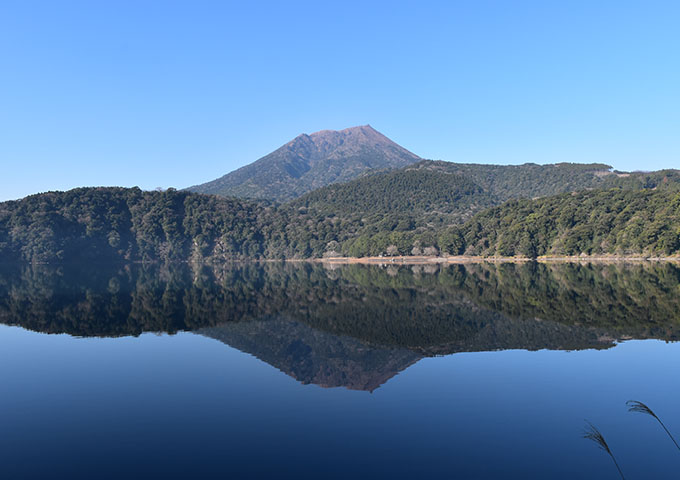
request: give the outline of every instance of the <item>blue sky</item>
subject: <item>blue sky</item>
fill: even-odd
[[[180,188],[212,179],[263,156],[300,133],[369,124],[422,157],[461,162],[500,163],[605,162],[625,171],[680,167],[680,1],[578,1],[316,2],[100,1],[3,1],[0,5],[0,127],[1,201],[37,192],[87,185],[112,185]]]

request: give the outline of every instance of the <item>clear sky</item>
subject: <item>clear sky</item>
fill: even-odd
[[[38,192],[87,185],[111,185],[179,188],[211,180],[264,155],[301,133],[369,124],[421,157],[461,162],[501,163],[604,162],[624,171],[680,167],[680,1],[489,1],[335,2],[122,1],[1,1],[0,10],[0,201]]]

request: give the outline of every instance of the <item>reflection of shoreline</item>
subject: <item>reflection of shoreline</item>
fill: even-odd
[[[676,294],[680,285],[680,267],[671,263],[653,263],[598,265],[482,262],[468,265],[424,264],[353,265],[302,263],[243,265],[226,268],[181,264],[161,265],[114,265],[90,269],[35,266],[0,272],[0,322],[46,333],[66,333],[77,336],[115,337],[145,333],[190,331],[214,338],[263,360],[301,382],[372,391],[421,358],[465,352],[509,350],[563,350],[606,349],[623,340],[653,338],[668,341],[680,340],[680,297]]]
[[[430,263],[416,264],[344,265],[340,263],[297,263],[234,265],[230,268],[190,264],[101,266],[85,271],[74,267],[33,266],[4,270],[0,274],[0,322],[48,333],[68,333],[78,336],[113,336],[138,335],[146,331],[189,331],[235,321],[248,321],[284,315],[333,334],[353,336],[371,344],[404,347],[427,353],[449,348],[466,349],[488,334],[484,342],[492,349],[513,348],[518,342],[530,349],[591,345],[594,335],[603,339],[656,338],[671,341],[680,340],[680,297],[676,294],[680,285],[680,269],[676,263],[588,264],[499,263],[485,262],[457,265]]]
[[[544,256],[533,259],[524,257],[498,257],[464,256],[437,257],[433,256],[405,256],[383,257],[330,257],[319,259],[290,259],[286,262],[311,262],[329,264],[373,264],[384,265],[391,264],[408,265],[431,264],[465,264],[488,263],[525,263],[529,262],[550,263],[634,263],[657,262],[667,262],[680,263],[680,257],[628,256],[592,256],[582,255],[580,256]]]

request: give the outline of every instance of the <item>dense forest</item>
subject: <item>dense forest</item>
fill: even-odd
[[[406,168],[433,171],[443,173],[462,175],[470,179],[491,195],[498,203],[514,198],[535,198],[588,189],[599,189],[620,188],[636,190],[642,189],[665,188],[677,189],[680,182],[680,170],[663,170],[651,172],[621,172],[612,170],[611,166],[603,164],[587,164],[565,163],[541,165],[535,164],[509,165],[489,165],[456,163],[441,161],[423,161]]]
[[[304,258],[330,256],[460,255],[537,257],[543,255],[611,254],[616,255],[680,255],[680,176],[677,171],[619,174],[603,170],[607,165],[527,165],[508,167],[423,162],[398,170],[368,174],[346,183],[326,186],[284,204],[192,193],[185,191],[146,191],[113,187],[85,188],[29,196],[21,200],[0,203],[0,261],[55,262],[80,260],[183,261]]]
[[[320,188],[288,203],[287,208],[316,217],[329,217],[351,226],[353,234],[392,231],[407,231],[462,223],[483,210],[515,198],[535,198],[588,189],[624,188],[631,190],[651,189],[664,185],[680,185],[680,176],[675,171],[657,172],[650,174],[619,174],[608,171],[611,167],[601,164],[576,164],[499,166],[495,165],[457,164],[446,162],[424,161],[417,164],[393,171],[369,173],[356,180]]]
[[[83,259],[109,260],[114,259],[137,260],[186,260],[199,257],[209,247],[211,254],[226,257],[256,257],[264,255],[261,222],[267,218],[270,208],[265,204],[169,190],[162,192],[144,192],[137,188],[80,188],[65,192],[53,192],[30,196],[22,200],[0,204],[0,258],[38,262]]]
[[[460,223],[471,216],[470,212],[474,212],[495,204],[490,195],[468,177],[456,174],[444,174],[432,170],[407,168],[400,170],[369,175],[346,183],[334,184],[311,192],[287,204],[288,209],[311,210],[317,215],[332,216],[350,220],[362,219],[364,224],[376,225],[391,229],[411,229],[413,223],[417,221],[420,225],[450,223]],[[400,221],[406,222],[405,226],[399,225]]]
[[[464,253],[481,255],[520,256],[533,257],[540,255],[617,254],[671,255],[680,252],[680,193],[655,190],[634,191],[613,189],[613,190],[571,193],[535,200],[517,200],[482,213],[458,230],[463,240]]]
[[[532,200],[522,199],[510,201],[501,206],[484,211],[464,224],[435,230],[382,233],[361,236],[349,242],[348,252],[355,256],[378,255],[388,251],[389,245],[397,245],[399,253],[408,251],[410,245],[414,245],[412,253],[428,253],[426,249],[448,255],[511,256],[520,257],[594,255],[600,254],[624,256],[629,255],[678,255],[680,251],[680,193],[666,190],[632,190],[613,189],[576,192]]]

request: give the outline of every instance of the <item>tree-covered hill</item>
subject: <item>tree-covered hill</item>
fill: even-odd
[[[577,164],[501,166],[455,164],[426,161],[395,171],[376,173],[353,181],[321,188],[285,205],[282,209],[290,211],[291,218],[303,219],[311,234],[311,244],[333,244],[331,250],[350,256],[405,255],[423,253],[517,256],[533,256],[546,254],[569,255],[584,253],[640,254],[669,254],[677,251],[674,229],[669,226],[675,219],[667,211],[665,202],[680,190],[680,172],[676,170],[629,174],[609,172],[609,166],[598,164],[587,165]],[[551,211],[543,214],[541,226],[530,224],[537,217],[526,212],[528,205],[551,204]],[[553,216],[568,215],[577,206],[579,212],[568,231],[554,220]],[[642,236],[635,237],[635,229],[615,222],[643,222],[638,230]],[[643,219],[628,218],[637,207]],[[582,191],[576,197],[564,196],[564,192]],[[505,207],[482,211],[510,200]],[[619,236],[619,228],[628,228],[625,238]],[[659,200],[650,204],[645,200],[652,197]],[[593,205],[588,199],[599,198]],[[311,249],[319,254],[318,246]],[[631,206],[624,210],[627,201]]]
[[[509,165],[489,165],[456,163],[441,161],[422,161],[408,168],[435,172],[462,175],[473,181],[492,197],[497,203],[501,203],[512,198],[533,198],[603,186],[607,178],[618,175],[611,171],[611,166],[603,164],[588,164],[566,163],[541,165],[535,164]]]
[[[51,192],[0,204],[0,260],[38,262],[97,260],[168,261],[236,260],[258,258],[309,258],[327,256],[438,255],[524,256],[598,254],[635,255],[680,255],[680,194],[672,172],[650,174],[646,177],[617,177],[632,183],[605,190],[585,190],[534,199],[520,198],[483,211],[497,201],[469,177],[423,168],[416,168],[377,174],[319,190],[290,203],[281,205],[172,190],[145,192],[137,188],[82,188],[64,192]],[[645,181],[652,189],[627,190]],[[460,223],[477,210],[477,215]]]
[[[462,225],[424,231],[380,233],[360,236],[345,243],[343,249],[357,256],[381,255],[392,245],[397,245],[399,254],[407,254],[411,245],[415,245],[421,252],[428,248],[445,255],[506,256],[530,257],[545,256],[606,255],[680,255],[680,193],[671,189],[639,190],[610,189],[575,192],[536,199],[516,199],[480,213]]]
[[[0,259],[38,262],[63,260],[110,259],[143,260],[184,260],[201,257],[206,254],[228,258],[257,257],[264,254],[262,223],[273,224],[267,220],[273,210],[265,204],[171,190],[147,192],[136,188],[103,187],[99,188],[80,188],[64,192],[52,192],[30,196],[18,201],[0,203]]]
[[[588,189],[597,189],[620,188],[633,190],[661,188],[679,189],[680,185],[680,170],[663,170],[651,172],[625,172],[613,171],[611,166],[603,164],[589,164],[567,163],[552,164],[492,165],[456,163],[441,161],[432,161],[426,160],[405,168],[461,175],[465,176],[479,186],[499,203],[515,198],[535,198]]]
[[[627,190],[613,189],[604,191],[589,191],[570,193],[534,200],[515,200],[481,213],[457,230],[463,239],[462,248],[457,252],[475,255],[526,256],[549,255],[608,254],[626,255],[631,254],[669,255],[680,253],[680,193],[662,190]]]
[[[388,214],[395,211],[427,214],[438,211],[449,212],[459,208],[461,200],[464,200],[464,206],[469,208],[470,202],[469,197],[476,196],[485,199],[484,190],[467,177],[461,175],[445,174],[426,170],[408,169],[386,172],[363,177],[346,183],[336,184],[316,190],[290,203],[291,206],[312,208],[322,213],[345,213],[350,214],[355,212]]]
[[[451,226],[461,224],[477,213],[513,198],[533,198],[607,185],[633,189],[654,188],[661,184],[676,184],[680,177],[676,172],[655,172],[651,174],[619,174],[610,172],[610,166],[599,164],[577,164],[500,166],[490,165],[456,164],[445,162],[425,161],[397,170],[369,174],[349,182],[330,185],[313,191],[284,205],[281,209],[293,220],[293,225],[304,226],[306,233],[290,234],[291,238],[303,239],[308,245],[296,245],[294,252],[304,255],[334,252],[354,256],[415,253],[424,249],[450,252],[459,250],[460,242],[449,236],[439,241],[440,234]]]
[[[680,172],[672,170],[648,173],[623,174],[609,171],[610,166],[599,164],[576,164],[500,166],[492,165],[455,164],[443,162],[424,161],[398,170],[372,173],[349,182],[330,185],[311,192],[286,204],[282,209],[289,212],[291,217],[303,219],[316,232],[332,231],[337,238],[326,238],[343,243],[375,235],[382,239],[388,234],[394,238],[393,244],[399,246],[399,239],[404,237],[400,232],[412,232],[406,237],[425,233],[430,235],[447,227],[463,223],[474,215],[490,207],[499,205],[511,199],[529,199],[582,190],[616,188],[631,190],[653,189],[677,191],[680,186]],[[371,254],[385,253],[384,241],[378,240]],[[344,254],[359,255],[362,248],[344,249]],[[411,247],[401,246],[399,252],[410,253]]]
[[[383,225],[388,229],[409,230],[421,225],[443,225],[461,223],[475,212],[496,204],[490,195],[468,177],[462,175],[443,173],[425,169],[405,169],[376,173],[345,183],[336,184],[315,190],[287,204],[285,208],[302,212],[312,212],[316,215],[340,218],[347,221],[360,221],[364,225]]]

